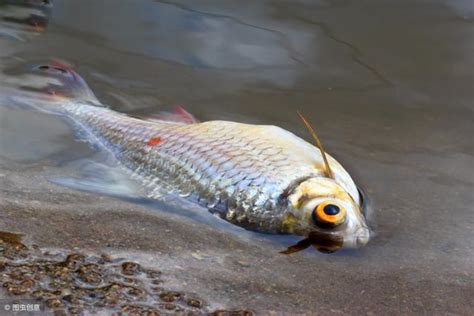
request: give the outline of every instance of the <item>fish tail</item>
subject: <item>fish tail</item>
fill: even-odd
[[[23,74],[18,76],[22,80],[8,93],[13,101],[14,105],[18,105],[27,106],[43,112],[59,114],[61,107],[70,102],[79,103],[83,103],[99,107],[105,107],[96,97],[83,78],[74,71],[70,65],[58,60],[52,60],[46,63],[26,66]]]
[[[53,98],[58,99],[63,98],[78,102],[104,107],[100,102],[82,77],[74,71],[71,66],[59,60],[53,60],[48,63],[42,64],[35,67],[33,69],[40,77],[42,76],[55,79],[55,83],[50,83],[40,91],[47,94]]]

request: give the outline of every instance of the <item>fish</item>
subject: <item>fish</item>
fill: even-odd
[[[181,107],[176,107],[173,111],[154,115],[150,118],[135,117],[115,111],[99,101],[83,79],[68,65],[57,60],[33,69],[49,77],[53,76],[64,84],[49,84],[47,88],[42,88],[50,98],[47,102],[31,103],[40,110],[66,117],[77,127],[87,132],[92,142],[98,143],[109,151],[145,189],[147,197],[158,200],[167,195],[174,195],[200,205],[224,220],[248,230],[270,234],[289,234],[306,238],[285,250],[282,254],[290,254],[312,246],[323,252],[333,252],[343,248],[357,248],[366,245],[370,238],[370,230],[363,209],[364,200],[350,175],[339,162],[326,152],[311,125],[301,112],[297,112],[315,141],[315,146],[291,132],[273,125],[257,125],[221,120],[200,122]]]

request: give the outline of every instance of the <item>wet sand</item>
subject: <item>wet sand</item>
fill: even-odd
[[[23,243],[63,253],[104,254],[137,262],[147,268],[161,270],[167,289],[194,294],[207,303],[205,310],[248,310],[258,313],[275,312],[332,314],[470,314],[474,308],[473,188],[474,184],[473,116],[474,48],[473,12],[468,3],[433,2],[395,3],[388,1],[335,1],[297,2],[226,3],[175,4],[149,1],[80,1],[56,1],[48,29],[30,41],[14,43],[1,53],[4,62],[19,58],[30,63],[56,57],[71,63],[101,100],[120,112],[152,113],[173,104],[181,104],[201,121],[216,119],[279,125],[307,139],[307,135],[294,110],[301,109],[311,118],[327,150],[345,165],[370,198],[374,213],[377,235],[364,249],[327,255],[310,250],[287,257],[277,253],[286,246],[272,237],[234,233],[225,228],[110,196],[78,191],[48,182],[51,175],[72,176],[77,170],[68,162],[94,156],[94,151],[75,139],[67,124],[56,118],[19,109],[0,109],[0,230],[25,234]],[[3,290],[0,297],[11,297]]]

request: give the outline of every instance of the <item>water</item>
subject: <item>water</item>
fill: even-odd
[[[369,314],[469,314],[473,309],[473,184],[473,125],[474,39],[472,4],[468,1],[395,2],[387,1],[312,1],[211,2],[103,1],[55,1],[46,30],[12,27],[0,40],[2,93],[26,79],[20,75],[23,65],[34,65],[55,58],[69,62],[87,82],[100,100],[118,111],[134,114],[153,113],[179,103],[201,120],[224,119],[257,124],[276,124],[308,139],[295,111],[300,108],[312,120],[327,150],[341,162],[365,190],[373,206],[378,235],[363,249],[326,255],[311,250],[288,257],[277,254],[288,240],[235,231],[208,214],[172,212],[164,206],[74,189],[52,183],[50,177],[81,178],[85,171],[80,162],[101,163],[100,154],[78,140],[67,123],[55,117],[13,107],[0,107],[0,158],[1,189],[0,230],[25,233],[25,245],[37,244],[41,249],[59,249],[61,253],[80,252],[90,256],[99,253],[116,254],[167,274],[167,289],[196,294],[211,311],[221,308],[237,310]]]

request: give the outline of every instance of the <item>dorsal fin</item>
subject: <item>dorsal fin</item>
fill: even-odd
[[[297,113],[302,120],[311,135],[316,142],[317,146],[320,150],[325,166],[327,176],[330,178],[334,178],[334,175],[331,169],[324,149],[316,133],[308,121],[298,109]]]
[[[149,121],[166,122],[174,123],[191,124],[197,123],[199,122],[193,115],[186,111],[183,107],[179,105],[175,105],[170,112],[165,111],[148,115],[138,116],[143,119]]]

